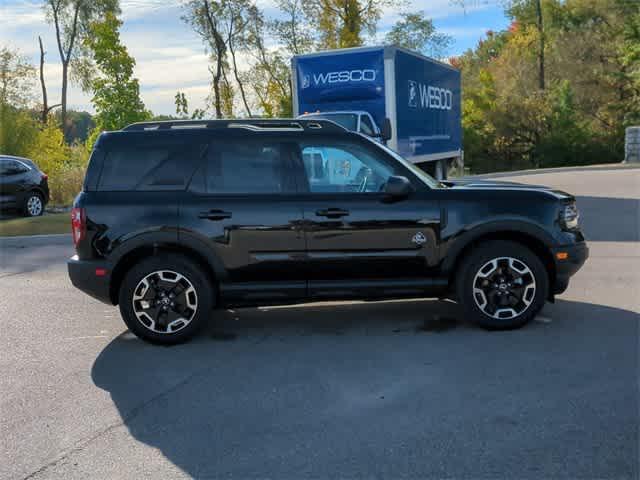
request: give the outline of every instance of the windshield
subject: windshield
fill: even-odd
[[[320,114],[307,114],[302,118],[309,119],[324,119],[333,121],[338,124],[351,131],[357,131],[357,115],[348,113],[322,113]]]
[[[385,145],[375,141],[365,135],[360,135],[377,147],[382,149],[393,157],[408,169],[416,176],[431,188],[446,188],[446,186],[435,179],[414,164],[408,161],[395,151]]]

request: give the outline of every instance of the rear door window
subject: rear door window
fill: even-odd
[[[222,142],[216,141],[209,147],[206,163],[201,173],[203,182],[195,181],[193,191],[201,191],[199,184],[203,183],[205,192],[209,194],[279,194],[295,192],[295,173],[287,165],[287,149],[279,142],[252,140],[247,140],[240,142]]]
[[[185,141],[179,142],[150,142],[112,147],[106,153],[98,186],[98,190],[107,191],[142,191],[183,190],[186,186],[199,161],[206,149],[206,144],[201,143],[189,144]]]
[[[16,175],[27,172],[30,169],[20,162],[14,160],[8,159],[0,160],[0,176],[7,176]]]

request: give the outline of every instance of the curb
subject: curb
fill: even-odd
[[[71,234],[50,234],[48,235],[16,236],[4,237],[0,237],[0,249],[11,248],[21,248],[37,246],[60,245],[67,245],[71,247],[73,244]]]
[[[462,179],[481,178],[496,178],[516,176],[533,175],[553,173],[589,171],[602,171],[607,170],[614,171],[621,170],[640,169],[640,163],[613,163],[611,164],[592,165],[582,166],[574,166],[550,168],[513,171],[498,172],[458,177]]]

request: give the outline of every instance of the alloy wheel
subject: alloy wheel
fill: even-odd
[[[151,331],[161,334],[173,334],[185,328],[193,319],[197,311],[198,305],[197,293],[191,281],[182,274],[169,270],[159,270],[146,275],[137,285],[134,291],[132,302],[134,312],[139,322]]]
[[[42,201],[38,195],[32,195],[27,201],[27,210],[30,216],[39,216],[42,212],[43,206]]]
[[[476,305],[485,315],[495,319],[512,319],[521,315],[527,310],[535,298],[536,288],[535,278],[530,267],[520,260],[512,257],[497,257],[485,263],[477,272],[473,281],[473,294]]]

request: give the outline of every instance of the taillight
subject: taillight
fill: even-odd
[[[48,175],[46,173],[42,173],[41,171],[41,179],[44,180],[48,180]]]
[[[86,219],[85,210],[82,208],[73,208],[71,214],[72,235],[75,247],[80,241],[84,239],[86,232]]]

